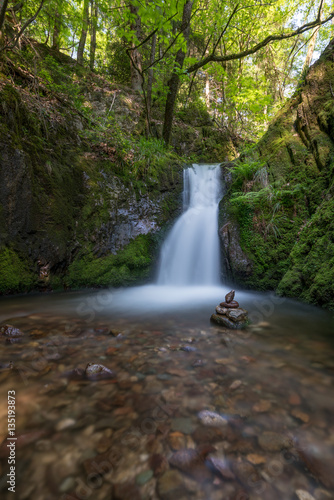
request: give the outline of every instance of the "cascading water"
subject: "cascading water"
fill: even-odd
[[[184,169],[183,213],[174,225],[162,248],[157,283],[159,285],[178,286],[201,285],[219,285],[220,264],[218,230],[218,206],[221,196],[220,165],[200,165],[194,164],[192,168]]]

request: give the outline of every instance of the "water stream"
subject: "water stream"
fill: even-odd
[[[218,166],[195,166],[185,172],[184,212],[175,224],[164,245],[156,284],[125,289],[30,295],[0,298],[0,324],[11,324],[25,333],[19,342],[9,343],[0,336],[0,435],[4,440],[0,448],[0,494],[3,499],[34,500],[171,500],[329,500],[334,498],[332,466],[334,459],[334,409],[333,388],[334,366],[333,315],[323,310],[271,294],[236,290],[236,298],[253,319],[253,326],[245,332],[226,331],[210,324],[209,317],[229,289],[219,282],[219,262],[216,213],[220,194]],[[7,391],[16,391],[16,494],[8,493]],[[116,373],[111,379],[92,380],[80,375],[88,363],[99,363]],[[216,413],[215,420],[202,416],[205,410]]]
[[[202,285],[215,285],[219,283],[220,265],[218,231],[218,206],[221,196],[220,165],[195,165],[191,168],[185,169],[184,174],[183,213],[174,225],[162,248],[161,256],[157,281],[158,285],[179,285],[183,286]]]

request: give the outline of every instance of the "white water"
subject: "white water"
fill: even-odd
[[[159,285],[177,286],[210,285],[219,285],[220,265],[218,229],[218,206],[221,196],[220,168],[219,164],[213,165],[200,165],[194,164],[192,168],[184,169],[183,213],[174,225],[162,248],[157,283]]]

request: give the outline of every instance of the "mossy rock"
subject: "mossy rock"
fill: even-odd
[[[67,286],[74,288],[93,286],[112,286],[116,287],[129,285],[147,280],[150,275],[152,262],[152,250],[154,247],[154,243],[150,235],[139,235],[115,255],[111,254],[105,257],[96,258],[91,254],[78,256],[69,267],[67,275],[64,281]]]

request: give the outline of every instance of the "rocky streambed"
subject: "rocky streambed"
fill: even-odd
[[[16,499],[59,499],[170,500],[175,498],[194,500],[325,500],[334,498],[332,466],[334,455],[333,386],[334,364],[333,360],[334,346],[326,325],[329,315],[312,322],[307,319],[312,312],[295,306],[294,318],[286,311],[286,323],[279,322],[274,315],[246,330],[230,330],[210,324],[208,315],[197,309],[138,317],[96,314],[90,316],[52,310],[45,306],[31,315],[17,307],[13,318],[7,317],[0,332],[1,363],[0,367],[1,397],[1,498],[13,498],[7,487],[7,393],[14,390],[16,395]]]

